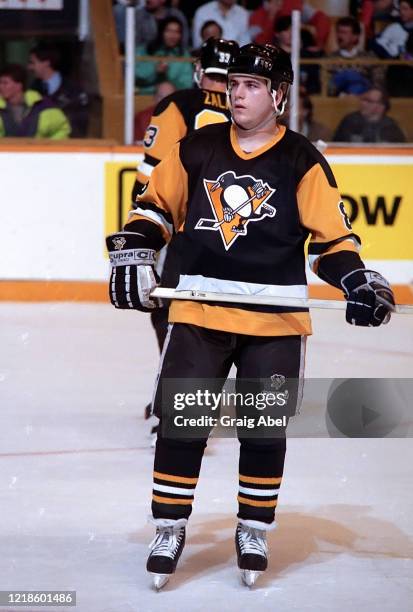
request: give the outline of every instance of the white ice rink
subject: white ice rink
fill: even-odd
[[[268,570],[251,591],[240,585],[233,542],[237,486],[237,441],[227,439],[211,440],[203,465],[186,544],[176,575],[161,593],[152,592],[145,564],[154,528],[145,522],[150,506],[153,453],[148,447],[149,424],[143,420],[143,408],[151,394],[158,359],[155,339],[145,314],[117,311],[107,304],[0,304],[1,335],[0,388],[1,414],[0,439],[0,590],[77,590],[77,608],[4,608],[0,610],[73,610],[77,612],[225,611],[250,610],[298,611],[411,612],[413,608],[412,536],[413,528],[413,445],[411,439],[289,439],[285,473],[277,511],[279,529],[269,535],[271,555]],[[395,316],[389,326],[376,329],[355,329],[345,324],[343,312],[316,311],[313,315],[315,333],[307,347],[307,375],[313,377],[413,377],[413,317]]]

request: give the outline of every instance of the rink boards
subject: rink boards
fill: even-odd
[[[16,146],[0,146],[0,162],[2,238],[0,273],[0,296],[4,299],[72,299],[95,300],[106,299],[105,281],[108,275],[108,264],[104,249],[104,236],[120,228],[126,219],[130,205],[130,195],[138,161],[143,157],[140,147],[85,147],[50,145],[32,145],[23,149]],[[410,236],[413,223],[413,148],[383,148],[379,149],[328,149],[326,156],[333,169],[348,214],[352,221],[354,231],[361,236],[363,243],[362,257],[369,267],[379,270],[397,287],[399,301],[411,301],[409,287],[413,279],[413,244]],[[325,295],[328,290],[316,276],[308,272],[313,295]]]

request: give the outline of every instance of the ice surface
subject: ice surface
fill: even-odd
[[[289,439],[284,481],[277,511],[279,529],[269,535],[271,555],[269,569],[252,590],[242,587],[237,570],[234,543],[237,482],[237,441],[228,439],[211,440],[204,461],[185,548],[177,573],[161,593],[153,592],[144,567],[154,528],[146,523],[151,491],[152,452],[148,447],[149,423],[143,420],[143,408],[150,397],[158,359],[155,339],[146,314],[118,311],[106,305],[82,304],[1,304],[0,361],[0,590],[77,590],[77,608],[10,608],[24,610],[73,610],[77,612],[182,611],[235,611],[253,606],[257,610],[334,612],[341,611],[407,612],[413,609],[412,552],[413,510],[412,495],[413,451],[411,439]],[[409,316],[394,317],[390,325],[377,329],[359,329],[345,325],[341,312],[313,311],[315,334],[308,343],[306,375],[314,377],[410,377],[413,370],[413,322]]]

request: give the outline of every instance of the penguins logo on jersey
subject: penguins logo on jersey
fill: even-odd
[[[275,191],[266,183],[250,175],[236,176],[233,171],[227,171],[219,176],[216,180],[210,180],[204,179],[204,185],[215,219],[200,218],[194,229],[219,231],[226,250],[230,248],[238,237],[247,235],[247,226],[250,221],[260,221],[266,217],[275,217],[276,209],[267,203]]]

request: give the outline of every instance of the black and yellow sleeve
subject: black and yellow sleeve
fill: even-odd
[[[151,235],[151,239],[156,245],[156,251],[169,241],[172,235],[182,224],[186,215],[188,195],[188,177],[180,158],[180,144],[177,143],[165,158],[157,165],[143,191],[137,198],[136,208],[130,212],[128,221],[125,226],[125,230],[137,232],[147,236]]]

